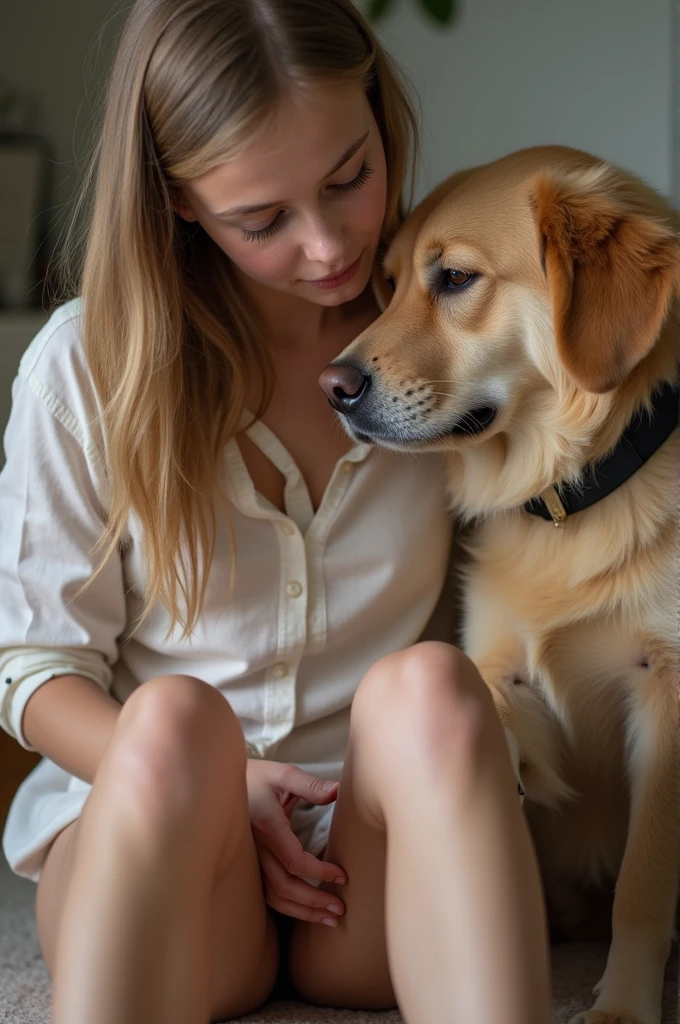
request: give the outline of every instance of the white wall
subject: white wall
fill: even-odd
[[[525,146],[555,142],[585,149],[633,171],[667,194],[672,191],[673,87],[672,0],[458,0],[459,16],[450,28],[436,27],[418,9],[417,0],[395,0],[395,12],[379,23],[381,37],[400,64],[407,70],[422,100],[424,119],[424,163],[417,194],[421,196],[455,169],[484,162]]]
[[[489,160],[523,146],[555,142],[582,147],[635,171],[668,194],[672,184],[672,0],[457,0],[458,18],[450,28],[436,27],[418,8],[418,0],[394,0],[395,12],[379,24],[379,32],[395,57],[410,75],[422,102],[424,115],[423,164],[418,196],[457,168]],[[16,88],[25,89],[37,98],[42,112],[42,129],[55,146],[55,224],[76,180],[75,157],[91,120],[100,75],[108,63],[113,36],[122,23],[127,0],[23,0],[4,4],[0,21],[0,77]]]
[[[489,160],[523,146],[555,142],[582,147],[637,172],[668,194],[672,184],[672,0],[457,0],[458,18],[450,28],[435,27],[418,8],[418,0],[394,0],[395,12],[379,24],[379,31],[391,51],[410,75],[422,100],[424,116],[424,162],[418,195],[459,167]],[[128,0],[19,0],[4,4],[0,18],[0,78],[35,95],[42,107],[42,128],[55,145],[56,213],[69,196],[76,176],[74,157],[90,121],[99,75],[108,63],[114,33],[121,25]]]
[[[489,160],[531,144],[562,143],[584,148],[635,171],[664,192],[670,193],[673,170],[672,0],[458,0],[459,18],[449,30],[433,26],[417,8],[417,0],[395,0],[396,10],[378,29],[392,53],[409,73],[422,100],[424,117],[423,166],[417,197],[458,168]],[[54,230],[76,179],[75,157],[91,120],[99,73],[107,66],[115,30],[120,27],[127,0],[20,0],[4,3],[0,20],[0,77],[16,88],[25,89],[40,101],[43,129],[56,148]],[[23,327],[12,321],[0,335],[0,437],[4,429],[13,369],[34,327],[31,317]]]
[[[54,160],[51,171],[54,188],[50,217],[53,240],[64,221],[63,215],[74,188],[80,166],[75,159],[82,154],[85,140],[92,123],[93,112],[103,71],[109,64],[114,29],[120,27],[121,19],[112,13],[126,7],[124,0],[32,0],[4,0],[0,16],[0,79],[6,84],[36,100],[39,113],[38,131],[52,144]]]

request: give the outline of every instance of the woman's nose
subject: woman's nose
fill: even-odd
[[[308,235],[303,244],[303,250],[306,258],[309,262],[322,264],[330,267],[334,265],[341,264],[347,255],[344,233],[340,225],[332,223],[326,220],[317,220],[310,227]],[[344,269],[339,265],[336,269]]]

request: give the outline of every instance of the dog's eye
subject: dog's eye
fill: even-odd
[[[445,271],[446,279],[446,285],[449,290],[454,290],[462,288],[470,284],[474,280],[477,275],[475,273],[467,272],[457,269],[454,269]]]

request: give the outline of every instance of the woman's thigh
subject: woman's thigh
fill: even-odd
[[[256,854],[252,842],[243,842],[226,872],[216,880],[213,895],[213,920],[210,947],[212,970],[211,1018],[221,1020],[244,1013],[261,1005],[273,991],[279,963],[279,932],[285,941],[291,929],[279,920],[280,916],[266,907]],[[54,976],[58,931],[67,888],[71,877],[73,846],[80,823],[79,819],[60,832],[50,847],[38,884],[36,900],[36,920],[40,946],[50,974]],[[263,916],[267,918],[263,937],[254,945],[249,936],[255,921]],[[279,975],[279,985],[285,982],[285,976]]]
[[[230,813],[228,855],[220,857],[219,849],[210,873],[206,872],[204,884],[210,888],[211,928],[209,947],[211,962],[211,996],[212,1020],[226,1019],[255,1008],[265,1001],[274,985],[279,959],[279,944],[273,914],[266,905],[256,850],[249,823],[246,785],[234,779],[234,796],[229,801]],[[125,759],[116,761],[115,750],[109,747],[80,818],[62,830],[51,845],[39,880],[36,901],[36,918],[41,949],[50,974],[54,977],[60,923],[74,870],[92,871],[92,884],[96,885],[96,857],[75,857],[76,844],[87,844],[88,809],[98,788],[107,787],[112,806],[117,804],[118,787],[125,786]],[[165,688],[159,696],[165,709],[177,695],[179,699],[169,725],[161,723],[162,714],[146,715],[154,724],[156,738],[167,729],[163,738],[171,747],[174,740],[179,750],[187,741],[179,708],[186,697],[186,691],[178,694],[178,683],[175,676],[171,691]],[[191,730],[196,728],[195,714],[218,715],[225,712],[202,684],[198,689],[190,684]],[[162,772],[157,772],[158,786],[145,787],[146,799],[153,799],[154,809],[143,817],[164,824],[163,802],[167,802],[172,816],[172,795],[166,791]],[[196,776],[196,805],[204,806],[206,815],[220,814],[215,781]],[[184,880],[180,875],[177,886],[186,885],[184,893],[178,892],[178,907],[186,903],[186,894],[193,890],[200,891],[201,879]],[[224,764],[222,785],[229,785],[229,764]],[[207,696],[206,707],[197,709],[193,704],[194,698],[200,703]],[[125,750],[125,743],[118,734],[116,740],[120,749]],[[162,857],[163,839],[160,835],[158,849]],[[199,858],[195,863],[209,864],[205,858]],[[215,765],[222,763],[216,750]],[[141,739],[137,723],[137,743]]]
[[[311,1003],[369,1010],[394,1008],[396,1003],[387,961],[385,926],[385,889],[386,835],[383,829],[368,823],[361,811],[353,784],[354,743],[350,741],[327,846],[322,859],[342,866],[349,880],[344,886],[324,882],[320,888],[337,895],[344,903],[346,909],[334,929],[298,920],[293,923],[288,951],[290,978],[297,994]]]
[[[461,722],[472,704],[478,714],[494,714],[493,706],[473,665],[451,645],[427,643],[391,655],[375,665],[360,684],[352,708],[349,741],[325,858],[342,866],[349,880],[345,885],[323,884],[322,888],[340,897],[347,909],[335,928],[322,928],[299,921],[294,923],[290,951],[290,974],[298,994],[312,1003],[365,1009],[385,1009],[397,1006],[388,965],[385,920],[385,883],[387,835],[378,792],[394,807],[407,776],[425,763],[440,738],[437,734],[441,710],[460,709]],[[456,743],[456,737],[449,734],[447,744]],[[424,766],[423,779],[432,770]],[[427,871],[425,855],[421,868]],[[442,717],[450,723],[450,713]]]
[[[290,955],[291,976],[298,992],[313,1003],[369,1010],[387,1009],[397,1006],[388,968],[385,923],[385,879],[387,836],[377,791],[382,787],[403,787],[402,772],[409,772],[429,718],[436,719],[438,702],[454,694],[453,682],[458,652],[451,645],[423,643],[381,659],[359,684],[352,705],[348,746],[325,859],[341,865],[348,876],[345,886],[326,884],[322,887],[343,899],[346,908],[335,929],[314,930],[305,922],[296,922],[292,937]],[[413,699],[416,688],[428,694]],[[429,706],[425,716],[420,712],[424,702]],[[434,685],[421,685],[421,679],[429,679]]]
[[[271,995],[275,985],[280,959],[280,941],[273,910],[266,905],[259,864],[252,833],[248,824],[234,858],[215,884],[212,900],[212,932],[210,944],[212,991],[211,997],[212,1019],[221,1020],[244,1014],[262,1005]]]
[[[37,886],[35,910],[39,944],[50,974],[53,978],[57,943],[57,934],[71,874],[73,847],[81,820],[77,819],[66,827],[58,834],[49,847]]]

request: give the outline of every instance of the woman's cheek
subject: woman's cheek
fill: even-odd
[[[225,253],[240,270],[252,278],[270,283],[288,276],[290,258],[285,246],[278,244],[276,238],[263,243],[242,241],[226,243],[216,240]]]

